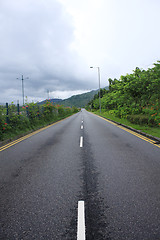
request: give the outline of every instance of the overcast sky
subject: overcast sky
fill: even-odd
[[[98,72],[96,68],[90,69],[90,66],[100,67],[101,77],[101,88],[108,85],[108,78],[115,78],[119,79],[121,75],[129,74],[137,67],[145,69],[149,67],[155,62],[160,59],[160,0],[0,0],[0,99],[0,103],[10,102],[19,100],[22,104],[22,73],[24,77],[25,95],[29,101],[39,101],[47,98],[47,88],[50,92],[50,98],[67,98],[73,95],[98,88]]]

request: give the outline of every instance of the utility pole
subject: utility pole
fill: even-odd
[[[23,105],[24,107],[24,79],[22,74],[22,80],[21,78],[22,82],[22,93]],[[25,79],[29,79],[27,76]],[[18,77],[17,79],[19,79]]]
[[[24,82],[23,76],[22,74],[22,91],[23,103],[23,107],[24,105],[24,83],[23,80]]]
[[[48,101],[49,99],[49,90],[47,90],[47,95],[48,93],[47,97],[48,95]]]

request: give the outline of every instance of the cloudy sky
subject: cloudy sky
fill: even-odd
[[[39,101],[47,98],[47,90],[49,90],[49,98],[67,98],[73,95],[98,88],[98,72],[96,68],[90,69],[90,66],[100,67],[101,77],[101,88],[108,85],[107,78],[115,78],[119,79],[121,75],[132,73],[136,66],[146,69],[159,59],[160,61],[160,1],[158,0],[0,0],[0,103],[15,101],[19,100],[22,104],[22,74],[24,78],[25,95],[29,101]]]

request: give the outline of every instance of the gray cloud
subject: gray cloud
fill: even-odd
[[[131,73],[136,66],[144,68],[159,60],[160,52],[159,44],[160,40],[159,27],[159,21],[160,1],[156,0],[94,0],[11,0],[0,0],[0,88],[0,102],[9,102],[19,100],[22,102],[21,76],[30,78],[24,80],[25,90],[25,94],[29,100],[37,101],[47,97],[47,89],[50,89],[50,97],[67,97],[75,93],[98,88],[97,69],[89,69],[90,66],[99,66],[101,70],[101,87],[108,85],[107,78],[119,78],[122,74]]]
[[[77,63],[79,64],[80,60],[77,54],[71,49],[71,45],[74,40],[74,29],[71,16],[67,14],[61,4],[54,0],[49,0],[45,1],[41,0],[6,0],[4,1],[0,1],[0,19],[1,23],[0,32],[0,52],[1,56],[0,67],[0,73],[1,91],[0,102],[2,102],[12,98],[21,98],[21,82],[16,79],[17,77],[21,79],[21,73],[24,77],[29,77],[29,79],[24,80],[25,88],[25,94],[30,97],[41,98],[46,97],[45,93],[46,89],[50,89],[50,91],[63,90],[72,90],[83,89],[86,87],[84,82],[80,81],[76,75],[75,67]]]

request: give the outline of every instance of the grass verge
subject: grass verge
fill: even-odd
[[[141,131],[148,134],[153,136],[156,137],[160,138],[160,127],[151,127],[147,125],[141,125],[133,124],[126,119],[115,117],[114,115],[107,113],[109,112],[104,112],[102,111],[100,115],[99,109],[98,111],[96,111],[92,112],[98,115],[109,119],[125,125]]]
[[[28,134],[37,130],[45,127],[52,124],[57,122],[70,116],[76,113],[71,113],[64,116],[59,117],[61,116],[59,116],[55,119],[53,119],[49,121],[42,121],[38,123],[35,125],[30,126],[20,130],[21,129],[14,129],[11,131],[4,134],[3,135],[3,140],[0,141],[0,145],[3,145],[7,143],[8,142],[15,140]]]

